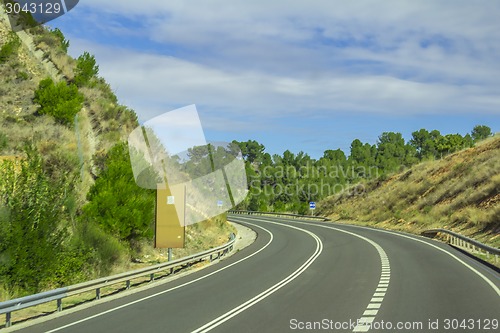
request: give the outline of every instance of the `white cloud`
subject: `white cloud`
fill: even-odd
[[[222,129],[220,120],[224,120],[224,129],[233,130],[241,129],[249,125],[240,117],[249,118],[250,123],[255,123],[257,118],[265,119],[259,125],[267,125],[282,117],[309,115],[341,114],[345,112],[365,112],[393,114],[419,114],[467,112],[471,110],[492,113],[500,111],[500,99],[496,91],[489,91],[483,87],[468,85],[457,86],[440,83],[426,83],[402,80],[391,76],[359,75],[343,75],[306,78],[297,78],[250,71],[243,71],[232,73],[166,56],[136,53],[128,50],[91,45],[85,48],[93,51],[100,65],[101,73],[114,87],[122,102],[134,108],[142,119],[146,120],[160,113],[172,110],[179,106],[197,104],[204,123],[209,129]],[[228,126],[232,119],[234,127]]]
[[[214,129],[219,128],[221,118],[231,123],[236,130],[259,117],[272,121],[278,118],[307,113],[321,115],[348,111],[393,114],[421,114],[462,112],[500,114],[500,37],[499,2],[476,3],[468,1],[359,1],[353,2],[317,1],[160,1],[88,0],[81,2],[72,15],[77,15],[78,8],[89,15],[83,19],[90,27],[104,29],[111,35],[130,36],[131,44],[114,47],[83,39],[85,35],[70,36],[72,51],[88,50],[95,54],[102,74],[116,90],[122,102],[133,107],[143,119],[189,104],[197,103],[202,119]],[[148,45],[146,53],[133,44],[138,35]]]

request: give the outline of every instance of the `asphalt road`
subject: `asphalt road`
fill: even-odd
[[[166,284],[104,303],[96,302],[95,306],[72,313],[26,328],[20,332],[278,332],[301,331],[346,332],[500,332],[500,275],[444,244],[419,237],[345,225],[264,217],[235,216],[229,217],[234,221],[251,227],[259,234],[255,243],[221,262]]]

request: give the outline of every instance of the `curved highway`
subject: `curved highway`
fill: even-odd
[[[349,332],[499,332],[500,296],[500,275],[444,244],[416,236],[347,225],[255,216],[231,215],[229,219],[254,229],[259,236],[253,244],[216,264],[173,281],[108,302],[96,302],[94,306],[61,316],[21,330],[21,332],[289,332],[302,331]]]

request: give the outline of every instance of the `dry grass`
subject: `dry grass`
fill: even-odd
[[[236,231],[232,225],[226,222],[226,215],[222,214],[202,222],[192,225],[186,227],[186,244],[185,248],[177,248],[172,251],[173,258],[179,258],[206,250],[226,243],[231,232],[235,233]],[[144,265],[149,265],[167,261],[167,253],[166,249],[152,249],[150,243],[142,243],[140,256],[138,259],[142,261]]]
[[[500,170],[500,136],[496,135],[472,148],[451,155],[441,160],[425,162],[415,166],[410,170],[394,175],[385,181],[375,181],[365,185],[367,191],[363,195],[353,196],[342,194],[327,198],[318,205],[318,212],[335,220],[351,220],[358,223],[381,226],[385,228],[417,233],[429,228],[442,227],[456,231],[496,247],[500,245]]]
[[[80,170],[80,179],[81,181],[76,184],[79,195],[79,202],[82,206],[86,201],[86,194],[95,181],[92,175],[96,173],[94,169],[93,157],[96,151],[95,148],[97,139],[93,134],[90,117],[87,110],[84,107],[77,116],[77,121],[75,124],[75,130],[77,145],[79,161],[82,164]]]

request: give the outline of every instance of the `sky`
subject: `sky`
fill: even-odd
[[[354,138],[374,145],[381,133],[388,131],[401,132],[408,141],[412,132],[422,128],[440,130],[442,134],[454,133],[467,134],[477,124],[489,125],[495,133],[500,129],[500,1],[429,0],[425,1],[313,1],[275,0],[271,1],[173,0],[82,0],[73,10],[49,23],[50,27],[61,29],[70,42],[69,52],[74,58],[87,51],[94,55],[99,65],[99,74],[109,82],[121,103],[133,108],[142,122],[174,109],[195,103],[208,141],[257,140],[272,154],[281,154],[287,149],[295,153],[303,151],[315,158],[320,158],[325,150],[340,148],[347,153]]]

